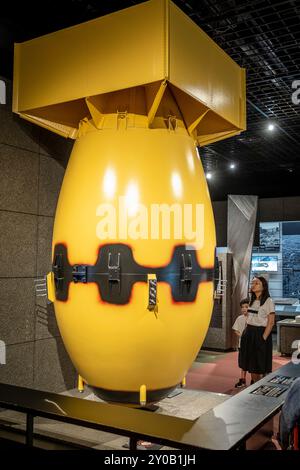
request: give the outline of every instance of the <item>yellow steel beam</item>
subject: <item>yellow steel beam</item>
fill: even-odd
[[[101,128],[101,124],[103,121],[103,115],[99,110],[92,100],[92,98],[86,98],[85,100],[92,117],[95,125],[99,130]]]
[[[208,109],[202,113],[194,122],[192,122],[188,128],[188,132],[192,137],[196,128],[200,123],[201,121],[210,110]]]
[[[152,104],[148,113],[148,126],[151,127],[151,123],[152,124],[155,117],[160,104],[167,86],[167,82],[165,79],[160,85],[158,90],[155,96]]]
[[[226,139],[224,138],[229,138],[240,134],[241,132],[240,130],[236,131],[226,132],[224,132],[213,134],[199,136],[198,134],[197,138],[198,144],[199,146],[203,146],[222,140]]]
[[[41,127],[56,133],[66,138],[69,138],[76,139],[78,131],[78,129],[63,125],[58,123],[34,116],[28,115],[30,114],[19,113],[19,116],[25,120],[38,125]]]

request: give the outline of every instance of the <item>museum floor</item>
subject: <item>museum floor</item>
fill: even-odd
[[[159,402],[157,413],[171,415],[193,420],[240,391],[234,387],[239,375],[239,370],[237,364],[237,352],[222,353],[211,351],[201,351],[192,366],[186,378],[186,388],[177,389],[164,399]],[[43,418],[35,418],[35,430],[36,434],[35,445],[42,448],[53,449],[88,448],[107,450],[125,450],[128,446],[128,439],[117,435],[48,420]],[[25,416],[20,413],[9,411],[1,411],[0,416],[0,436],[4,438],[7,432],[1,429],[1,425],[6,425],[14,432],[16,441],[22,442],[22,435],[25,425]],[[64,394],[91,400],[99,400],[87,386],[81,395],[76,389],[70,390]],[[289,358],[282,357],[277,353],[274,342],[273,361],[273,371],[289,362]],[[141,442],[138,449],[171,449],[168,447],[164,447]],[[270,439],[264,446],[264,450],[276,450],[278,446],[275,439]],[[278,416],[273,419],[273,430],[275,435],[278,429]],[[250,383],[250,376],[246,382]]]
[[[202,390],[227,394],[231,395],[237,393],[238,389],[233,388],[239,373],[237,362],[238,352],[232,352],[224,353],[209,351],[201,351],[191,368],[187,376],[187,388]],[[289,362],[290,358],[281,356],[276,349],[276,336],[273,340],[273,371]],[[251,379],[249,373],[247,376],[247,384],[249,384]]]

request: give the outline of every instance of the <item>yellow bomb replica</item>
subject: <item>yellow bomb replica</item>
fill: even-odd
[[[125,10],[15,46],[14,111],[26,119],[75,141],[60,193],[54,224],[52,257],[53,267],[47,278],[49,299],[53,301],[58,325],[66,348],[80,376],[102,399],[135,404],[157,401],[182,382],[204,339],[210,322],[213,303],[213,274],[216,239],[213,215],[207,186],[197,147],[238,134],[245,128],[245,73],[202,31],[170,1],[152,0]]]

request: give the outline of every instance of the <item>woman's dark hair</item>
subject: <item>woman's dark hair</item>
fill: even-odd
[[[240,307],[241,307],[246,304],[249,304],[249,299],[247,298],[245,298],[241,300],[240,303]]]
[[[265,302],[270,296],[267,280],[262,276],[255,276],[254,278],[258,279],[261,281],[262,285],[263,288],[262,293],[259,299],[260,301],[260,305],[263,305]],[[250,301],[250,306],[252,305],[255,300],[257,300],[256,296],[254,292],[250,291],[250,296],[251,294]]]

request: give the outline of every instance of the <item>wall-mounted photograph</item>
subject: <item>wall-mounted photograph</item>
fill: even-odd
[[[280,251],[280,222],[270,222],[266,223],[259,223],[259,238],[260,248],[259,246],[260,251],[269,252],[276,252]]]
[[[283,295],[286,297],[291,297],[300,298],[300,222],[283,222],[282,227],[283,260]]]

